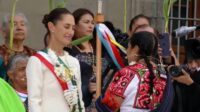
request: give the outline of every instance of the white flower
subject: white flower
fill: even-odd
[[[73,89],[69,89],[64,91],[64,95],[65,99],[67,102],[70,108],[70,109],[74,108],[72,107],[78,104],[78,90],[76,86],[74,86]]]
[[[54,66],[54,71],[58,77],[64,78],[65,68],[63,64],[62,64],[58,61],[58,57],[55,53],[55,52],[50,49],[48,49],[48,53],[51,60]]]
[[[75,112],[79,112],[78,107],[78,92],[77,85],[73,85],[70,78],[74,78],[73,77],[73,76],[71,77],[69,76],[74,74],[71,74],[71,72],[67,71],[71,69],[65,67],[62,63],[59,62],[58,57],[55,53],[55,52],[50,49],[48,49],[48,53],[51,60],[54,66],[54,71],[58,77],[62,79],[67,83],[68,87],[68,89],[63,92],[65,100],[66,100],[70,108],[71,111],[74,107],[75,105]],[[63,56],[66,56],[66,52],[65,55]]]

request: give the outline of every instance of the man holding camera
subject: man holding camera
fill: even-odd
[[[200,40],[196,39],[189,39],[185,41],[186,60],[185,59],[186,64],[180,68],[183,68],[181,73],[176,75],[177,76],[173,76],[174,82],[175,95],[174,102],[172,110],[172,112],[200,112]]]

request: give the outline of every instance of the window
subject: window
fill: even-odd
[[[200,0],[178,0],[173,6],[171,10],[170,19],[170,25],[169,23],[170,32],[174,31],[173,30],[178,28],[182,26],[191,26],[200,25],[200,12],[199,14],[200,6]],[[195,38],[199,36],[200,36],[200,31],[196,31],[184,37],[172,38],[172,42],[173,48],[177,54],[178,59],[182,62],[184,58],[184,40],[185,40],[189,38]]]

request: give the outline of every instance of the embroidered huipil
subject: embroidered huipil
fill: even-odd
[[[103,103],[109,107],[110,109],[115,110],[116,108],[120,108],[120,112],[148,112],[151,110],[155,109],[159,105],[162,100],[164,89],[165,91],[166,81],[165,77],[161,77],[157,72],[154,73],[155,77],[153,81],[153,92],[150,96],[149,91],[150,90],[149,81],[150,81],[149,76],[150,75],[149,71],[146,67],[141,64],[136,64],[134,65],[125,67],[116,73],[113,79],[113,80],[106,91],[104,98],[102,99],[102,103]],[[123,98],[123,101],[121,105],[115,100],[114,96],[117,96]]]

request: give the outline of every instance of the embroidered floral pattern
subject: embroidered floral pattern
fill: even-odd
[[[153,93],[151,95],[149,94],[150,88],[149,84],[150,80],[149,75],[150,77],[150,75],[149,71],[144,67],[146,66],[141,66],[137,64],[136,66],[135,64],[136,71],[146,71],[144,72],[138,72],[141,78],[140,79],[139,89],[138,90],[134,106],[136,108],[145,109],[149,109],[153,110],[154,109],[159,105],[161,101],[163,96],[163,92],[165,88],[166,84],[166,80],[156,75],[155,76],[154,80],[153,81],[153,85],[154,85],[153,89]]]
[[[124,98],[124,92],[126,89],[128,85],[131,81],[134,78],[135,74],[134,72],[127,68],[125,68],[116,73],[113,79],[113,81],[110,85],[105,94],[105,96],[102,101],[102,103],[106,104],[109,108],[113,110],[113,111],[119,108],[120,108],[119,102],[114,98],[117,96],[118,96],[122,98]]]
[[[118,96],[123,97],[124,97],[123,94],[126,88],[131,81],[134,77],[135,73],[132,71],[129,70],[131,69],[124,69],[116,73],[115,78],[114,76],[113,81],[110,86],[109,89],[111,91]]]
[[[106,92],[105,96],[107,96],[102,99],[102,103],[107,105],[110,109],[114,111],[115,110],[119,108],[120,106],[120,105],[116,99],[115,100],[115,96],[111,91],[107,91],[109,92]]]
[[[139,79],[138,89],[135,99],[133,107],[135,108],[144,109],[150,109],[152,110],[156,108],[160,103],[162,101],[163,93],[164,90],[166,85],[166,79],[159,77],[158,72],[155,72],[155,77],[153,81],[153,85],[154,85],[153,89],[153,93],[151,95],[149,94],[150,88],[149,84],[150,80],[150,73],[146,67],[144,65],[140,64],[136,64],[122,69],[118,72],[115,75],[112,82],[107,90],[103,99],[102,98],[102,103],[106,104],[107,106],[113,110],[117,109],[115,108],[120,108],[120,106],[116,100],[115,97],[118,96],[122,98],[124,98],[124,93],[127,87],[134,77],[137,75]]]

